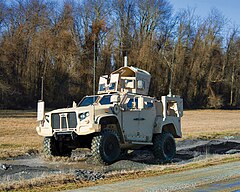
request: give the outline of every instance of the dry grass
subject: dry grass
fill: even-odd
[[[51,175],[43,177],[36,178],[27,180],[17,181],[8,183],[0,184],[0,191],[26,191],[24,192],[29,191],[55,191],[55,187],[58,186],[63,186],[69,183],[73,183],[77,181],[76,180],[73,175],[69,174],[59,174],[55,175]],[[43,189],[46,188],[45,190]]]
[[[20,111],[2,110],[0,113],[0,128],[1,132],[0,137],[0,158],[12,157],[14,156],[23,155],[29,152],[36,152],[37,150],[41,150],[42,142],[43,138],[37,135],[35,128],[37,126],[36,117],[36,112],[26,111]],[[193,111],[185,111],[184,116],[182,120],[182,126],[183,138],[211,138],[227,136],[232,135],[240,135],[240,121],[239,119],[240,111],[236,110],[195,110]]]
[[[240,111],[238,110],[193,110],[195,111],[189,110],[191,111],[185,111],[182,120],[182,126],[183,138],[215,138],[234,135],[239,135],[240,133],[240,118],[239,120]]]
[[[41,137],[37,135],[35,128],[37,126],[36,117],[36,113],[32,112],[20,111],[0,111],[0,128],[1,132],[0,137],[0,158],[11,157],[25,154],[26,153],[30,153],[40,149],[42,141]]]

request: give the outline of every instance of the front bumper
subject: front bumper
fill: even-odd
[[[87,135],[96,132],[100,132],[101,130],[101,125],[99,124],[93,124],[90,126],[81,126],[77,128],[71,128],[57,129],[53,129],[50,127],[44,127],[40,126],[36,127],[36,130],[38,134],[45,137],[49,137],[54,135],[55,134],[70,134],[74,132],[77,135]]]

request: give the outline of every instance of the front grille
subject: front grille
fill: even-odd
[[[52,128],[55,129],[59,129],[60,127],[60,118],[59,114],[52,114],[51,118]]]
[[[51,116],[51,124],[53,129],[58,129],[63,128],[61,129],[72,128],[76,128],[77,124],[77,120],[76,113],[74,112],[70,112],[66,113],[53,113]]]

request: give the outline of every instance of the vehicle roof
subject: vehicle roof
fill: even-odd
[[[130,67],[128,66],[124,66],[126,67],[122,67],[117,70],[111,73],[113,74],[120,73],[122,77],[123,76],[135,76],[136,74],[140,74],[148,76],[151,76],[150,73],[144,70],[140,69],[136,67],[130,66]]]

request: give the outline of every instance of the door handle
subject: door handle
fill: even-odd
[[[146,119],[144,118],[135,118],[132,120],[136,120],[141,121]]]

